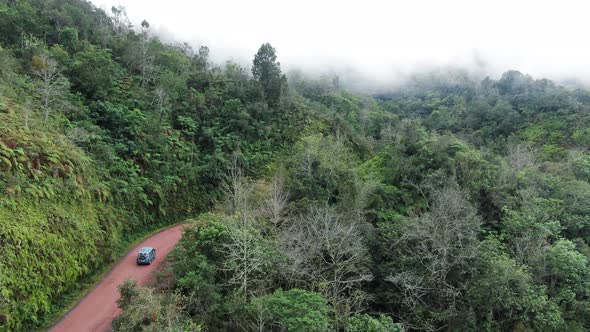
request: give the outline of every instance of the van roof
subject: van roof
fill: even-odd
[[[145,253],[146,253],[150,252],[153,248],[154,247],[146,246],[144,247],[142,247],[140,251],[140,252]]]

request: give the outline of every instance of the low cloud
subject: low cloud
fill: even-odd
[[[497,77],[506,70],[514,69],[539,77],[563,80],[590,82],[590,46],[586,41],[590,23],[586,18],[590,4],[586,1],[563,0],[559,2],[539,0],[514,1],[510,0],[484,1],[461,0],[439,1],[432,0],[404,1],[366,0],[361,2],[324,0],[274,1],[270,0],[242,1],[223,0],[202,2],[175,0],[91,0],[95,5],[107,9],[114,5],[124,5],[132,22],[137,24],[143,19],[148,19],[155,33],[167,41],[188,42],[196,48],[201,45],[209,46],[213,60],[220,63],[231,60],[248,66],[258,47],[265,42],[270,42],[276,49],[283,68],[287,71],[297,69],[309,72],[340,73],[354,86],[380,86],[389,85],[410,73],[430,68],[461,67],[477,75],[484,74]]]

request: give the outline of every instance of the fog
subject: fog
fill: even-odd
[[[188,42],[196,48],[201,45],[207,45],[215,62],[230,60],[249,66],[254,53],[262,43],[269,42],[276,48],[278,56],[284,70],[301,69],[306,72],[321,73],[338,72],[350,81],[360,81],[372,86],[392,84],[409,73],[427,68],[462,67],[473,73],[497,76],[506,70],[515,69],[532,75],[537,78],[545,77],[557,80],[575,79],[590,82],[590,46],[589,42],[590,22],[587,18],[590,2],[586,1],[503,0],[487,1],[469,0],[365,1],[302,0],[294,1],[266,0],[246,1],[216,0],[212,1],[154,0],[91,0],[95,5],[109,11],[112,5],[124,5],[131,22],[137,26],[145,18],[150,24],[153,32],[169,42]]]

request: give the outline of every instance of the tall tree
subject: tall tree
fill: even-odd
[[[231,275],[227,283],[231,286],[236,287],[242,294],[247,295],[251,292],[256,284],[262,284],[267,282],[268,274],[268,269],[271,263],[271,255],[269,251],[266,247],[262,235],[257,228],[247,223],[238,222],[234,222],[227,225],[229,241],[223,244],[222,252],[225,259],[221,269]]]
[[[44,123],[47,123],[50,110],[50,105],[54,99],[55,96],[61,93],[65,93],[69,88],[69,82],[60,73],[57,62],[43,53],[42,55],[33,57],[32,65],[34,70],[34,74],[40,79],[39,88],[41,95],[44,112]]]
[[[288,191],[285,188],[284,177],[280,174],[275,174],[270,181],[268,195],[263,204],[263,213],[269,220],[276,229],[277,229],[284,219],[284,215],[288,205],[289,195]]]
[[[146,86],[149,82],[153,71],[153,57],[149,53],[149,40],[150,42],[149,31],[150,25],[146,19],[141,22],[140,51],[140,60],[141,82],[142,86]]]
[[[335,212],[330,207],[312,208],[307,214],[301,216],[288,227],[284,229],[280,239],[283,253],[286,257],[286,264],[281,270],[290,282],[297,285],[303,282],[315,285],[334,307],[341,316],[336,319],[341,322],[342,316],[358,311],[364,303],[365,295],[360,288],[374,278],[368,268],[369,258],[368,249],[363,236],[363,221],[357,219],[349,220]]]
[[[281,71],[280,64],[277,60],[276,51],[269,43],[264,43],[259,49],[253,60],[252,72],[255,79],[261,84],[267,100],[269,104],[274,105],[279,101],[286,84],[286,78]]]
[[[453,184],[434,192],[429,212],[419,217],[410,219],[398,229],[390,246],[395,253],[396,262],[391,274],[386,279],[400,291],[397,299],[404,308],[401,315],[408,325],[414,328],[433,331],[446,326],[459,314],[459,300],[467,288],[473,261],[477,257],[479,243],[477,237],[481,221],[474,207],[467,201],[463,192]]]

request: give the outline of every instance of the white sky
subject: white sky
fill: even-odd
[[[195,46],[208,45],[215,61],[231,59],[248,65],[259,46],[268,41],[275,47],[283,67],[289,69],[298,67],[309,70],[324,70],[347,66],[376,78],[388,78],[400,71],[404,72],[427,65],[464,65],[474,69],[477,64],[485,64],[485,70],[494,75],[508,69],[516,69],[539,77],[562,78],[567,77],[590,78],[590,0],[546,0],[409,0],[405,1],[365,0],[360,1],[334,0],[254,0],[197,0],[90,0],[97,6],[106,9],[119,4],[125,7],[132,22],[137,25],[145,17],[157,33],[174,36],[177,41],[187,41]]]

